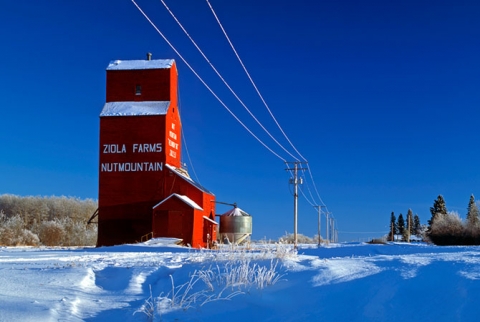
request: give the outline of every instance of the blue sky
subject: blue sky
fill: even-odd
[[[480,94],[480,4],[474,1],[405,1],[394,3],[382,1],[228,1],[210,0],[237,50],[273,113],[295,146],[308,161],[321,197],[337,221],[340,241],[376,237],[387,228],[391,212],[406,214],[410,207],[424,224],[430,217],[429,208],[439,193],[445,197],[448,209],[465,215],[470,194],[477,194],[480,181],[478,138]],[[192,163],[201,183],[216,194],[218,201],[234,202],[253,215],[254,238],[275,238],[293,230],[293,200],[284,163],[262,146],[242,128],[206,89],[138,11],[130,0],[104,1],[19,1],[4,1],[0,14],[1,110],[0,141],[2,145],[0,164],[0,192],[22,195],[63,195],[97,199],[98,190],[98,152],[99,114],[105,101],[105,70],[110,60],[144,59],[146,52],[153,52],[153,59],[174,58],[178,63],[181,108],[184,132]],[[204,0],[165,1],[205,53],[255,115],[284,146],[288,146],[253,89],[220,30]],[[139,4],[177,49],[248,127],[285,159],[292,160],[266,136],[221,83],[159,1],[137,0]],[[317,232],[317,211],[302,197],[299,203],[299,232],[311,236]],[[184,152],[183,156],[192,174],[192,167]]]

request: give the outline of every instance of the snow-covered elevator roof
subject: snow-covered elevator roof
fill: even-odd
[[[141,101],[137,102],[129,101],[127,102],[109,102],[105,104],[102,110],[100,115],[101,117],[108,116],[129,116],[152,115],[166,115],[171,101]]]
[[[110,62],[106,70],[132,70],[153,69],[166,69],[171,68],[174,62],[174,59],[160,59],[156,60],[115,60]]]

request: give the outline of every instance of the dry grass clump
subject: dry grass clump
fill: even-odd
[[[276,284],[282,277],[277,270],[278,260],[271,260],[269,266],[262,265],[245,258],[241,258],[224,262],[217,262],[217,264],[207,269],[195,270],[186,283],[176,286],[172,275],[170,275],[171,283],[171,289],[165,296],[162,292],[158,297],[154,297],[150,287],[150,295],[139,309],[133,313],[142,313],[146,315],[148,319],[153,320],[165,313],[176,310],[187,310],[191,308],[199,308],[208,303],[218,301],[230,300],[239,295],[248,293],[251,288],[261,290],[265,288]]]

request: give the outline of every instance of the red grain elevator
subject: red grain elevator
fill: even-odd
[[[174,59],[158,60],[151,60],[149,54],[146,60],[117,60],[110,63],[106,70],[106,102],[100,115],[99,199],[98,220],[98,237],[97,246],[106,246],[137,242],[150,237],[173,237],[182,238],[184,243],[196,248],[207,247],[208,243],[216,239],[215,204],[215,196],[190,178],[187,171],[181,167],[181,123],[177,103],[177,71]]]

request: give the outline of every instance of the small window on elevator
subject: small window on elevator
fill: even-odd
[[[135,95],[141,95],[142,91],[142,89],[141,85],[136,85],[135,90]]]

